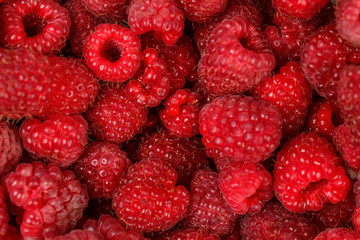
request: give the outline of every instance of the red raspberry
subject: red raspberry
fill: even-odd
[[[336,240],[340,239],[345,240],[359,240],[360,238],[360,232],[355,231],[351,229],[341,227],[339,228],[329,228],[326,230],[318,234],[314,240]]]
[[[352,219],[351,219],[354,226],[354,228],[358,233],[360,229],[360,208],[356,206],[355,207],[353,214]]]
[[[0,176],[2,176],[6,173],[10,171],[13,167],[17,165],[22,155],[23,149],[22,145],[21,140],[18,133],[18,129],[15,125],[8,123],[4,121],[0,121]]]
[[[128,22],[132,31],[136,34],[141,34],[145,33],[149,31],[154,31],[155,38],[159,41],[162,39],[166,45],[170,46],[174,45],[181,36],[182,36],[184,27],[184,21],[185,19],[183,14],[177,6],[175,0],[165,0],[161,1],[155,0],[132,0],[132,1],[128,9]]]
[[[271,201],[265,205],[261,212],[252,215],[248,214],[243,218],[240,221],[242,240],[251,240],[255,239],[268,240],[278,240],[299,239],[310,240],[314,238],[317,233],[316,226],[312,225],[303,215],[292,213],[285,209],[282,205],[275,201]]]
[[[272,0],[272,1],[274,8],[281,12],[282,14],[295,18],[308,19],[312,17],[324,7],[329,1],[330,0],[306,0],[302,1],[290,0]]]
[[[217,183],[218,179],[218,173],[214,172],[211,170],[199,170],[195,173],[191,182],[191,186],[190,195],[191,195],[190,202],[185,219],[185,224],[195,228],[199,228],[204,229],[212,233],[216,233],[220,236],[229,233],[232,229],[236,221],[237,217],[236,213],[227,205],[220,191]]]
[[[58,53],[65,45],[66,40],[69,36],[70,32],[69,30],[71,23],[68,11],[53,0],[35,0],[29,1],[13,0],[11,1],[5,1],[0,9],[0,37],[0,41],[6,46],[14,48],[24,48],[38,51],[42,53]]]
[[[37,161],[30,163],[22,163],[18,165],[15,171],[9,173],[2,178],[2,184],[6,189],[12,203],[24,210],[20,227],[21,232],[23,239],[35,239],[50,238],[62,234],[75,227],[78,220],[82,217],[82,213],[86,206],[88,201],[87,188],[76,179],[73,172],[69,170],[62,171],[58,166],[52,163],[48,165]]]
[[[134,79],[130,80],[126,85],[126,91],[128,96],[135,102],[142,106],[156,107],[160,104],[161,100],[165,98],[168,94],[169,90],[169,75],[166,70],[168,69],[164,60],[158,57],[157,51],[153,48],[149,48],[142,52],[142,59],[143,63],[139,71],[135,74]]]
[[[87,142],[87,134],[86,134],[88,127],[87,123],[81,115],[69,116],[64,116],[60,114],[57,114],[52,116],[47,120],[43,122],[37,119],[28,119],[23,122],[20,128],[20,136],[23,141],[24,148],[36,157],[39,158],[43,157],[64,167],[68,166],[75,162],[81,154]]]
[[[111,198],[113,192],[118,185],[121,177],[130,165],[131,161],[127,157],[125,152],[121,151],[117,145],[106,142],[92,142],[76,162],[74,166],[74,171],[77,176],[82,176],[84,181],[88,188],[90,198],[98,198],[102,197],[107,198]]]
[[[139,145],[137,154],[139,160],[155,158],[164,161],[169,162],[176,171],[178,175],[178,184],[187,186],[189,185],[194,173],[199,169],[205,169],[207,165],[207,156],[203,150],[203,146],[200,138],[195,136],[191,138],[179,138],[172,134],[167,129],[162,129],[157,132],[152,134],[145,138],[141,144]]]
[[[270,157],[272,153],[280,144],[282,128],[282,120],[278,111],[275,107],[261,100],[246,96],[238,95],[231,95],[217,98],[209,104],[205,105],[201,110],[199,120],[200,128],[200,132],[203,137],[202,141],[206,148],[206,151],[209,157],[224,160],[227,158],[232,158],[232,161],[246,161],[255,163],[260,162]]]
[[[289,211],[298,212],[304,212],[308,210],[318,211],[323,208],[324,203],[330,202],[334,204],[345,199],[346,195],[351,187],[350,181],[346,174],[345,170],[341,165],[341,160],[336,154],[335,149],[326,139],[315,133],[301,133],[284,144],[278,153],[273,174],[274,180],[274,188],[277,197]]]
[[[4,189],[3,187],[0,187],[0,238],[3,239],[5,235],[6,235],[9,228],[9,227],[8,223],[10,219],[8,213],[8,209],[5,196]]]
[[[179,137],[191,137],[199,133],[199,118],[200,106],[199,108],[200,95],[196,93],[192,92],[188,89],[181,89],[176,91],[176,93],[168,98],[165,103],[166,108],[162,111],[160,111],[160,117],[165,126],[170,132]]]
[[[360,2],[357,0],[343,0],[338,2],[335,12],[336,16],[336,25],[340,36],[355,46],[360,47],[360,26],[359,22],[360,8]]]
[[[123,85],[109,84],[105,84],[99,93],[98,98],[86,113],[86,117],[89,122],[89,128],[94,135],[101,140],[110,142],[121,143],[131,139],[138,133],[139,133],[146,122],[148,111],[146,107],[142,107],[138,105],[133,101],[127,97],[125,90]]]
[[[258,163],[256,164],[248,162],[234,162],[223,169],[222,169],[219,175],[219,188],[229,206],[238,214],[243,215],[247,213],[252,214],[260,212],[265,203],[273,197],[273,180],[271,175],[262,164]]]
[[[169,163],[156,159],[150,159],[148,160],[143,160],[131,166],[126,174],[122,179],[119,186],[113,194],[113,206],[121,222],[132,229],[146,232],[167,230],[173,227],[185,214],[189,201],[189,194],[185,187],[181,185],[176,187],[177,175],[175,170]]]
[[[140,41],[136,35],[129,29],[115,24],[100,24],[95,29],[87,38],[84,44],[84,57],[88,66],[94,71],[96,75],[100,77],[102,80],[116,82],[123,82],[129,79],[136,73],[140,66],[140,58],[141,48]]]
[[[184,12],[186,18],[191,21],[200,21],[200,22],[208,19],[215,15],[216,15],[223,11],[227,4],[228,0],[215,0],[207,1],[197,0],[193,1],[181,0],[176,0],[178,4],[180,9]]]
[[[166,239],[173,240],[220,240],[219,236],[218,235],[213,233],[209,233],[206,231],[202,229],[184,228],[186,229],[176,230],[170,234],[170,236]]]
[[[277,107],[283,119],[283,136],[288,137],[300,132],[305,122],[308,110],[307,110],[312,100],[312,87],[304,77],[302,71],[298,62],[289,62],[280,68],[280,73],[262,82],[253,89],[253,95],[272,104]]]
[[[117,20],[121,20],[121,18],[124,12],[124,6],[126,2],[126,0],[81,0],[81,2],[89,12],[93,14],[94,16],[104,18],[110,20],[116,21]]]
[[[103,236],[98,232],[96,231],[86,230],[82,230],[76,229],[65,235],[59,236],[57,236],[53,238],[47,238],[50,240],[104,240]]]
[[[271,70],[273,70],[276,64],[275,58],[271,49],[257,25],[253,22],[244,17],[233,17],[235,18],[225,20],[214,29],[208,39],[206,47],[202,54],[198,68],[198,73],[205,87],[213,94],[234,94],[243,92],[250,89],[263,80],[270,76]]]

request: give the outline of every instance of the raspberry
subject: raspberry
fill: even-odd
[[[261,212],[252,215],[248,214],[240,220],[241,234],[243,240],[261,239],[264,240],[276,240],[299,239],[309,240],[314,238],[317,234],[316,227],[309,222],[303,215],[299,214],[292,213],[285,209],[282,205],[275,201],[271,201],[265,205]]]
[[[189,194],[185,187],[181,185],[176,187],[177,175],[175,170],[169,163],[156,159],[150,159],[148,160],[143,160],[131,166],[126,174],[122,179],[119,186],[113,194],[113,206],[121,222],[132,229],[146,232],[167,230],[174,226],[185,214],[189,201]]]
[[[23,150],[21,141],[18,133],[18,129],[15,125],[8,123],[4,121],[0,121],[0,176],[2,176],[6,173],[10,171],[13,167],[17,165],[22,155]],[[1,236],[1,229],[0,234]]]
[[[107,198],[111,198],[113,192],[118,185],[121,177],[131,163],[131,162],[127,157],[125,152],[121,151],[117,145],[106,142],[92,142],[78,159],[74,166],[74,171],[77,176],[83,176],[83,180],[89,189],[89,194],[90,198],[98,198],[102,197]]]
[[[336,240],[340,239],[347,240],[356,240],[360,239],[360,233],[355,231],[351,229],[341,227],[339,228],[329,228],[326,230],[318,234],[314,240]]]
[[[354,226],[354,228],[358,233],[360,229],[360,208],[356,206],[355,207],[353,214],[352,219],[351,219]]]
[[[200,113],[199,121],[200,127],[200,132],[203,137],[202,141],[206,148],[206,151],[209,157],[224,160],[229,157],[234,161],[246,161],[255,163],[260,162],[270,157],[272,153],[280,144],[282,128],[282,120],[278,111],[275,107],[261,100],[246,96],[238,95],[219,97],[203,107]]]
[[[164,60],[160,58],[158,58],[158,54],[156,50],[152,48],[148,48],[142,52],[142,58],[143,64],[138,72],[135,74],[134,79],[130,80],[126,85],[126,91],[128,96],[137,103],[141,106],[155,107],[159,105],[162,99],[163,99],[168,95],[169,89],[169,74],[166,72],[167,68],[166,64]]]
[[[64,116],[60,114],[57,114],[52,116],[47,120],[43,122],[37,119],[29,119],[24,121],[21,126],[19,132],[20,132],[20,136],[23,141],[24,148],[38,158],[44,157],[51,161],[56,163],[63,167],[67,167],[76,161],[81,154],[87,142],[87,134],[86,134],[88,127],[87,123],[81,115],[69,116]]]
[[[58,166],[52,163],[48,165],[37,161],[30,163],[22,163],[18,165],[15,171],[9,173],[2,178],[2,183],[10,197],[11,202],[24,210],[20,227],[21,232],[23,239],[38,239],[55,237],[60,234],[64,234],[70,229],[74,228],[78,220],[82,217],[82,213],[86,206],[88,201],[87,188],[76,179],[73,172],[69,170],[62,171]]]
[[[263,80],[270,76],[271,70],[273,70],[276,64],[275,58],[271,49],[257,25],[253,22],[244,17],[239,16],[231,19],[227,19],[220,23],[211,33],[207,41],[207,45],[202,54],[198,68],[198,73],[203,85],[208,89],[210,93],[217,94],[234,94],[243,92],[250,89]]]
[[[4,235],[3,240],[21,240],[21,238],[20,234],[17,229],[13,226],[9,225],[9,227],[7,231],[5,237]]]
[[[121,20],[122,15],[124,12],[124,5],[126,2],[126,0],[81,0],[81,2],[90,13],[97,17],[101,17],[106,19],[115,21],[117,20]]]
[[[107,141],[116,143],[120,143],[129,140],[135,136],[135,134],[139,133],[146,122],[148,111],[146,107],[142,107],[138,105],[133,101],[127,97],[123,85],[110,84],[106,84],[100,91],[97,99],[87,112],[86,117],[89,123],[89,127],[92,133],[99,139],[103,141]]]
[[[219,183],[219,188],[229,206],[238,214],[243,215],[247,213],[252,214],[260,212],[265,203],[273,197],[273,182],[271,174],[267,171],[263,165],[259,163],[256,164],[248,162],[234,162],[221,170],[218,181]]]
[[[141,48],[140,41],[136,35],[129,29],[115,24],[99,24],[91,34],[86,38],[84,45],[84,57],[88,66],[93,70],[98,77],[105,81],[119,82],[123,82],[129,79],[136,73],[140,66],[140,56]]]
[[[305,122],[305,118],[307,114],[308,108],[312,100],[312,87],[304,77],[298,62],[289,62],[280,68],[280,73],[262,82],[253,88],[253,95],[272,104],[277,107],[283,119],[283,136],[288,137],[300,132]]]
[[[178,184],[182,185],[189,186],[194,173],[199,169],[204,169],[207,165],[207,157],[204,151],[202,151],[203,147],[200,138],[195,136],[191,138],[179,138],[172,134],[168,130],[162,129],[157,132],[150,135],[143,140],[143,142],[139,145],[137,154],[139,160],[155,158],[164,161],[169,162],[176,171],[178,175]]]
[[[69,36],[70,32],[69,30],[71,22],[70,20],[68,11],[53,0],[35,0],[31,1],[13,0],[11,1],[5,1],[0,9],[0,37],[1,35],[0,41],[6,46],[14,48],[24,48],[38,51],[42,53],[58,53],[65,45],[66,40]]]
[[[155,0],[133,0],[129,6],[128,11],[128,22],[132,31],[136,34],[141,34],[145,33],[149,31],[154,31],[155,38],[159,41],[162,39],[166,45],[170,46],[174,45],[183,33],[185,19],[183,14],[177,6],[175,0],[165,0],[161,1]]]
[[[161,119],[165,126],[170,132],[179,137],[191,137],[199,133],[199,124],[198,122],[200,109],[199,105],[200,95],[196,93],[192,92],[188,89],[181,89],[176,91],[176,93],[168,98],[165,103],[165,109],[159,113]]]
[[[176,0],[178,4],[180,9],[184,12],[186,18],[191,21],[203,21],[210,18],[215,15],[219,14],[222,10],[223,11],[226,5],[228,0],[218,0],[204,1],[200,0],[194,1],[180,0]]]
[[[210,234],[206,231],[202,229],[185,228],[187,229],[177,230],[175,231],[170,234],[169,240],[220,240],[219,236],[216,234],[212,233]]]
[[[218,179],[218,173],[208,170],[197,170],[195,173],[191,182],[190,198],[190,202],[185,219],[185,224],[195,228],[200,228],[219,235],[220,236],[229,233],[232,229],[236,221],[237,215],[226,203],[220,191],[217,183]]]
[[[294,18],[308,19],[312,17],[324,7],[329,1],[330,0],[306,0],[302,1],[290,0],[272,0],[273,6],[279,11],[283,14]]]
[[[5,195],[3,187],[0,187],[0,238],[3,239],[5,235],[6,235],[9,228],[9,227],[8,223],[10,219],[7,211],[8,207],[7,207]]]
[[[344,199],[351,186],[349,178],[347,177],[345,169],[341,165],[341,159],[336,155],[334,147],[323,137],[315,133],[302,133],[286,142],[276,156],[275,168],[273,173],[274,181],[274,188],[277,197],[289,211],[298,212],[304,212],[308,210],[318,211],[323,208],[324,203],[330,202],[334,204]]]
[[[102,240],[104,239],[99,232],[88,230],[82,230],[76,229],[65,235],[61,236],[57,236],[53,238],[49,238],[49,240]]]
[[[336,17],[336,25],[340,36],[355,46],[360,47],[360,26],[359,22],[360,8],[360,2],[357,0],[343,0],[338,3],[335,11]]]

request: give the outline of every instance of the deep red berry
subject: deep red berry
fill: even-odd
[[[273,180],[271,175],[262,164],[258,163],[256,164],[248,162],[234,162],[220,171],[218,182],[219,184],[219,188],[229,206],[238,214],[243,215],[247,213],[252,214],[260,212],[265,203],[273,197]]]
[[[343,0],[338,2],[335,13],[336,15],[336,25],[340,36],[355,46],[360,47],[360,25],[359,21],[360,9],[360,2],[357,0]]]
[[[127,157],[125,152],[121,151],[119,147],[115,144],[104,142],[92,142],[78,159],[74,165],[74,171],[77,176],[82,177],[82,181],[86,184],[89,190],[89,194],[90,198],[98,198],[102,197],[107,198],[111,198],[114,190],[119,184],[120,179],[132,162]]]
[[[340,227],[338,228],[329,228],[326,230],[318,234],[314,240],[336,240],[340,239],[345,240],[356,240],[360,239],[360,233],[351,229],[347,228]]]
[[[191,21],[203,21],[208,19],[215,15],[216,15],[223,11],[227,4],[228,0],[215,0],[207,1],[197,0],[193,1],[181,0],[176,0],[178,4],[180,9],[184,12],[186,18]]]
[[[123,82],[129,79],[136,73],[140,66],[141,56],[140,58],[141,47],[139,38],[129,29],[115,24],[100,24],[95,29],[87,38],[84,44],[84,57],[88,66],[94,71],[97,76],[106,81],[119,82]]]
[[[0,9],[0,37],[0,42],[9,47],[14,48],[24,48],[34,50],[43,53],[58,53],[65,46],[66,40],[69,36],[70,32],[69,30],[71,22],[69,16],[69,12],[53,0],[36,0],[30,1],[15,0],[11,1],[5,1]]]
[[[87,230],[83,230],[75,229],[77,230],[73,230],[69,233],[65,235],[57,236],[53,238],[47,238],[50,240],[104,240],[103,236],[98,232],[96,231]]]
[[[119,20],[121,19],[123,14],[124,14],[124,5],[126,2],[126,0],[81,0],[81,2],[89,12],[93,14],[94,16],[104,18],[108,20],[112,20],[114,21]]]
[[[173,227],[185,214],[189,201],[189,193],[183,185],[175,186],[177,179],[177,175],[175,169],[167,162],[156,159],[151,159],[147,160],[143,160],[131,166],[126,174],[122,179],[119,186],[113,194],[113,207],[117,214],[120,221],[130,228],[146,232],[167,230]]]
[[[324,7],[329,1],[330,0],[305,0],[301,1],[291,0],[272,0],[273,6],[279,11],[283,14],[291,17],[296,18],[307,19],[312,17]]]
[[[161,1],[155,0],[133,0],[129,6],[128,11],[128,22],[132,31],[136,34],[141,34],[145,33],[149,31],[154,31],[154,36],[158,41],[163,40],[166,45],[170,46],[174,45],[183,33],[184,25],[184,16],[181,10],[177,6],[175,0],[165,0]]]
[[[210,93],[217,94],[234,94],[243,92],[250,89],[263,80],[270,76],[271,70],[273,70],[276,64],[275,58],[270,46],[259,28],[255,23],[244,17],[239,16],[231,19],[227,19],[220,23],[211,33],[207,41],[207,45],[202,54],[198,68],[198,73],[203,85],[208,89]]]
[[[9,228],[8,221],[9,223],[10,217],[9,219],[8,209],[6,201],[5,191],[3,187],[0,187],[0,238],[3,239],[5,235],[6,235]]]
[[[358,233],[360,229],[360,208],[357,206],[356,205],[353,211],[353,214],[352,219],[351,219],[354,226],[354,228]]]
[[[282,132],[282,119],[277,108],[264,101],[251,97],[239,95],[234,95],[230,96],[219,97],[203,107],[200,113],[199,121],[200,127],[200,132],[203,137],[202,141],[206,148],[206,151],[209,157],[214,158],[223,159],[230,158],[234,161],[246,161],[255,163],[260,162],[270,157],[273,151],[279,146]]]
[[[325,203],[330,202],[334,204],[345,199],[348,192],[351,187],[351,184],[345,170],[342,166],[342,161],[336,154],[334,146],[323,137],[316,133],[302,133],[286,142],[276,156],[275,168],[273,173],[274,181],[274,188],[277,197],[288,210],[294,212],[304,212],[308,210],[319,211]]]
[[[218,235],[213,233],[209,233],[205,230],[201,229],[187,228],[179,230],[177,230],[173,231],[167,239],[170,240],[220,240],[219,236]]]

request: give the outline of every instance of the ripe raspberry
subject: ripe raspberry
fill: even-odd
[[[176,0],[178,4],[180,9],[184,12],[186,18],[191,21],[200,21],[200,22],[208,19],[218,14],[223,11],[227,4],[228,0],[215,0],[207,1],[197,0],[193,1],[181,0]]]
[[[8,213],[8,209],[5,196],[4,189],[3,187],[0,187],[0,237],[2,240],[7,233],[9,227],[8,223],[10,219]]]
[[[99,140],[120,143],[129,140],[135,136],[135,134],[139,133],[146,122],[148,111],[146,107],[137,106],[137,104],[127,97],[123,85],[109,84],[105,84],[99,93],[98,98],[86,113],[86,118],[89,123],[89,127],[91,131]]]
[[[124,5],[126,2],[126,0],[81,0],[81,2],[90,13],[97,17],[101,17],[106,19],[115,21],[117,20],[121,20],[121,18],[124,12]]]
[[[129,81],[126,85],[126,90],[128,97],[141,106],[145,106],[154,107],[158,106],[164,98],[168,95],[169,89],[169,75],[166,70],[168,69],[164,60],[158,57],[157,51],[153,48],[149,48],[142,52],[142,59],[143,63],[139,71],[135,75],[133,79]]]
[[[251,240],[255,239],[268,240],[276,240],[299,239],[309,240],[314,238],[317,234],[316,227],[309,222],[303,215],[290,212],[284,208],[281,204],[273,200],[265,205],[261,212],[252,215],[248,214],[240,220],[241,234],[243,240]]]
[[[166,45],[170,46],[174,45],[181,36],[182,36],[184,27],[184,21],[185,19],[183,14],[177,6],[175,0],[165,0],[161,1],[153,0],[133,0],[129,6],[128,11],[128,22],[132,31],[136,34],[141,34],[145,33],[149,31],[154,31],[154,37],[159,41],[162,39]]]
[[[336,240],[340,239],[345,240],[356,240],[360,239],[360,233],[355,231],[351,229],[341,227],[339,228],[329,228],[326,230],[318,234],[314,240]]]
[[[199,133],[199,118],[200,106],[199,108],[200,95],[196,93],[192,92],[188,89],[181,89],[176,91],[176,93],[168,98],[165,103],[165,109],[160,112],[160,117],[166,128],[173,134],[179,137],[191,137]]]
[[[156,159],[151,159],[147,160],[143,160],[131,166],[126,175],[122,179],[119,186],[113,194],[113,206],[121,222],[132,229],[146,232],[167,230],[173,227],[185,214],[189,201],[189,196],[188,192],[184,186],[175,186],[177,179],[177,175],[175,170],[169,163]]]
[[[69,116],[64,116],[60,114],[57,114],[52,116],[47,120],[43,122],[37,119],[28,119],[23,122],[19,130],[20,136],[23,141],[24,148],[36,157],[38,158],[45,157],[50,161],[58,164],[63,167],[67,167],[76,161],[81,154],[87,142],[87,134],[86,134],[88,127],[87,123],[81,115]]]
[[[209,232],[218,234],[220,236],[229,233],[232,229],[236,221],[237,217],[236,213],[227,205],[220,191],[217,183],[218,179],[218,173],[214,172],[211,170],[199,170],[195,173],[191,183],[190,198],[190,202],[185,219],[185,224],[191,227],[204,229]]]
[[[74,171],[77,176],[82,176],[84,181],[88,188],[90,198],[98,198],[102,197],[107,198],[111,198],[113,192],[118,185],[121,177],[130,165],[131,161],[127,157],[125,152],[121,151],[117,145],[106,142],[92,142],[78,159],[74,166]]]
[[[98,232],[96,231],[86,230],[82,230],[76,229],[65,235],[53,237],[54,238],[47,238],[50,240],[104,240],[103,236]]]
[[[189,186],[194,173],[199,169],[205,169],[207,166],[207,156],[203,150],[203,146],[200,138],[195,136],[191,138],[179,138],[172,134],[167,129],[162,129],[157,132],[152,134],[145,138],[141,144],[139,145],[137,154],[139,160],[155,158],[164,161],[169,162],[176,171],[178,175],[178,184],[181,185]]]
[[[262,164],[258,163],[256,164],[248,162],[234,162],[221,170],[218,181],[220,190],[229,206],[238,214],[243,215],[247,213],[252,214],[260,212],[265,203],[273,197],[273,180],[271,175]]]
[[[322,8],[330,1],[328,0],[306,0],[302,1],[288,0],[272,0],[273,5],[275,9],[276,9],[283,14],[294,18],[308,19],[313,17]]]
[[[8,123],[4,121],[0,121],[0,176],[2,176],[6,173],[10,171],[13,167],[17,165],[22,155],[23,150],[21,141],[18,133],[18,129],[15,125]],[[1,230],[0,235],[1,237]]]
[[[360,208],[357,206],[356,205],[353,211],[353,214],[352,219],[351,219],[354,226],[354,231],[355,229],[358,233],[360,229]]]
[[[276,64],[275,58],[271,49],[257,25],[253,22],[244,17],[239,16],[231,19],[226,19],[213,30],[207,41],[207,45],[202,54],[198,68],[198,73],[203,85],[208,89],[210,93],[217,94],[234,94],[243,92],[250,89],[263,80],[270,76],[271,70],[273,70]]]
[[[88,201],[87,188],[76,179],[73,172],[69,170],[62,171],[58,166],[52,163],[48,165],[37,161],[30,163],[22,163],[18,165],[15,171],[9,173],[2,178],[2,184],[6,189],[12,203],[24,210],[20,227],[21,232],[23,239],[38,239],[55,237],[60,234],[64,234],[70,229],[74,228],[78,220],[82,217],[82,213],[86,206]]]
[[[211,233],[211,234],[206,231],[202,229],[184,228],[186,229],[177,230],[173,231],[167,239],[170,240],[220,240],[219,236],[217,234]]]
[[[288,210],[294,212],[304,212],[308,210],[318,211],[323,208],[324,203],[330,202],[334,204],[345,199],[346,195],[351,187],[350,181],[346,174],[345,170],[341,165],[341,159],[335,154],[335,149],[327,140],[316,133],[301,133],[284,144],[278,153],[273,174],[274,180],[274,188],[277,197]]]
[[[71,23],[68,11],[53,0],[35,0],[29,1],[13,0],[11,1],[5,1],[0,9],[0,37],[0,41],[5,46],[13,48],[24,48],[38,51],[42,53],[58,53],[65,45],[66,40],[69,36],[70,32],[69,30]]]
[[[335,13],[336,15],[336,25],[340,36],[351,43],[351,44],[355,46],[360,47],[360,26],[359,22],[360,8],[360,2],[357,0],[343,0],[338,2]]]
[[[129,29],[115,24],[99,24],[91,34],[89,35],[84,44],[84,57],[88,66],[93,70],[98,77],[105,81],[119,82],[123,82],[129,79],[136,73],[140,66],[140,56],[141,48],[140,41],[136,35]]]
[[[232,157],[232,161],[246,161],[255,163],[260,162],[270,157],[272,153],[280,144],[282,128],[282,120],[278,111],[275,107],[261,100],[246,96],[238,95],[218,97],[209,104],[205,105],[200,112],[199,122],[200,126],[200,132],[203,137],[202,141],[206,148],[206,151],[209,157],[221,160]]]
[[[289,62],[280,68],[280,73],[262,82],[253,88],[253,95],[272,104],[277,107],[283,119],[283,136],[288,137],[300,132],[303,125],[304,125],[307,114],[307,110],[312,101],[312,87],[304,77],[302,71],[298,62]]]

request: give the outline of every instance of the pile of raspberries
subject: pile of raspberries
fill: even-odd
[[[0,0],[0,240],[352,240],[360,240],[360,0],[53,0]]]

